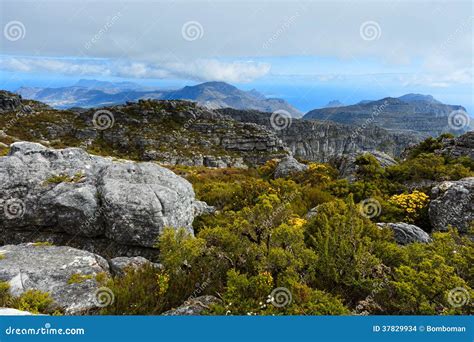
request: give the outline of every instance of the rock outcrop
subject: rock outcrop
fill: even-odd
[[[474,159],[474,131],[470,131],[458,137],[450,139],[444,139],[442,142],[442,147],[434,152],[451,158],[455,158],[465,156]]]
[[[282,178],[290,176],[295,173],[301,172],[307,170],[308,166],[297,161],[294,157],[290,155],[282,159],[278,164],[275,169],[274,176],[274,178]]]
[[[5,91],[0,91],[0,112],[13,111],[20,109],[22,105],[22,100],[21,96]]]
[[[205,310],[209,309],[209,306],[221,302],[218,298],[210,295],[206,295],[194,298],[187,301],[182,305],[175,309],[170,310],[162,314],[168,316],[178,316],[201,315]]]
[[[327,162],[336,157],[353,152],[371,151],[375,150],[387,153],[392,156],[398,156],[411,144],[421,141],[421,137],[415,134],[407,133],[395,133],[373,125],[368,125],[364,127],[358,127],[326,121],[307,120],[282,117],[280,122],[275,122],[279,120],[270,114],[249,110],[245,111],[230,109],[223,109],[218,112],[229,116],[238,121],[255,123],[274,131],[277,136],[282,140],[292,154],[296,157],[310,161]]]
[[[350,153],[345,155],[334,158],[331,162],[339,171],[339,175],[352,181],[356,180],[356,176],[358,169],[356,162],[357,157],[365,153],[367,153],[373,156],[379,162],[380,166],[384,168],[390,166],[398,164],[392,157],[383,152],[377,151],[366,151],[364,152]]]
[[[404,245],[411,243],[418,242],[423,243],[427,243],[431,241],[429,234],[424,231],[420,228],[414,225],[401,222],[397,223],[377,223],[377,226],[381,228],[390,228],[393,232],[395,241],[399,244]]]
[[[0,229],[3,237],[13,232],[32,232],[58,234],[67,234],[72,241],[76,238],[105,238],[112,242],[123,245],[152,248],[164,227],[183,227],[192,233],[193,218],[209,208],[206,204],[196,200],[192,186],[188,181],[165,168],[153,163],[138,163],[127,161],[114,161],[110,158],[106,158],[90,155],[81,149],[71,148],[60,150],[49,149],[37,143],[20,142],[12,144],[8,156],[0,158]]]
[[[474,220],[474,176],[456,181],[446,181],[436,186],[432,189],[430,206],[429,207],[429,215],[431,224],[434,230],[439,231],[444,231],[448,230],[448,225],[457,228],[459,232],[466,233]]]
[[[96,279],[99,274],[109,277],[109,267],[107,261],[98,255],[88,252],[68,247],[47,246],[34,244],[23,244],[19,245],[8,245],[0,247],[0,254],[4,257],[0,258],[0,281],[8,282],[10,286],[10,291],[13,296],[18,296],[30,289],[34,289],[49,293],[54,301],[56,306],[64,310],[65,314],[83,314],[98,308],[101,304],[101,299],[97,298],[100,290],[100,285]]]

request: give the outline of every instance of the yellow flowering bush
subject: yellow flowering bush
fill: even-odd
[[[289,220],[291,221],[289,221],[292,226],[299,228],[303,226],[307,221],[304,219],[298,217],[294,217]]]
[[[412,223],[420,217],[422,211],[426,208],[429,201],[429,196],[424,193],[416,190],[409,194],[404,194],[396,195],[392,196],[389,200],[390,203],[404,210],[405,214],[405,222]]]

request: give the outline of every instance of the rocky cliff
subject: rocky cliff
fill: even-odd
[[[334,158],[350,153],[362,151],[378,150],[397,157],[406,147],[420,140],[418,136],[408,133],[392,133],[382,128],[371,125],[365,128],[359,128],[352,126],[339,124],[328,121],[323,121],[296,119],[292,119],[282,116],[283,124],[279,126],[275,120],[279,120],[270,114],[254,111],[243,111],[231,109],[224,109],[218,111],[239,121],[255,123],[273,130],[295,156],[311,161],[327,162]]]
[[[6,106],[0,118],[0,143],[7,144],[17,140],[36,141],[55,147],[80,146],[95,154],[107,155],[147,161],[152,160],[167,164],[216,167],[242,167],[259,164],[276,157],[283,157],[290,152],[302,159],[324,162],[346,153],[370,150],[379,150],[394,156],[398,156],[405,147],[417,141],[417,137],[409,134],[393,134],[381,128],[370,126],[363,129],[332,123],[288,118],[288,124],[281,128],[275,124],[273,114],[255,111],[225,109],[211,110],[186,101],[166,101],[144,100],[134,103],[96,109],[55,110],[33,101],[28,102],[30,112],[17,115],[25,100],[18,101],[18,96],[10,94],[17,106]]]

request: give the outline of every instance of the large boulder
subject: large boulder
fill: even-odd
[[[222,301],[216,297],[209,295],[206,295],[190,299],[177,308],[165,312],[163,315],[168,316],[177,316],[182,315],[186,316],[193,315],[201,315],[205,310],[209,309],[210,305],[219,303]]]
[[[49,293],[57,306],[63,309],[66,314],[82,314],[98,308],[102,303],[103,298],[99,298],[101,289],[100,285],[96,278],[99,274],[106,277],[110,275],[107,261],[98,255],[88,252],[68,247],[47,246],[29,243],[28,244],[0,246],[0,252],[3,256],[0,260],[0,281],[8,282],[10,286],[10,291],[13,296],[18,296],[30,289],[34,289]]]
[[[169,170],[154,163],[138,163],[127,161],[119,161],[91,155],[79,148],[69,148],[60,150],[50,149],[36,143],[18,142],[12,144],[8,156],[0,158],[0,207],[0,230],[33,231],[39,230],[64,233],[76,237],[106,237],[112,241],[121,244],[149,247],[153,246],[164,227],[183,227],[192,233],[192,224],[194,217],[207,210],[207,205],[196,200],[192,186],[188,181]]]
[[[401,222],[397,223],[376,223],[381,228],[390,228],[393,232],[395,241],[399,244],[404,245],[415,242],[426,243],[430,242],[431,240],[430,236],[427,233],[417,226]]]
[[[297,161],[293,156],[289,155],[285,157],[278,163],[278,164],[275,169],[274,176],[274,178],[282,178],[290,176],[295,173],[304,171],[308,169],[308,166]]]
[[[348,153],[341,156],[336,157],[331,160],[331,164],[335,166],[338,170],[341,177],[346,178],[350,181],[354,181],[357,179],[356,175],[358,170],[358,166],[356,162],[357,157],[364,154],[369,154],[373,156],[379,163],[381,167],[385,168],[389,166],[396,165],[397,163],[392,157],[385,153],[380,151],[374,150],[369,151],[365,151]]]
[[[429,208],[429,215],[431,224],[435,231],[445,231],[451,226],[457,228],[459,232],[466,233],[474,220],[474,201],[473,197],[474,191],[474,176],[456,181],[445,181],[433,188],[431,196],[432,199]]]

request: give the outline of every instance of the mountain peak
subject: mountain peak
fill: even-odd
[[[344,106],[344,104],[338,100],[332,100],[328,102],[324,107],[325,108],[331,108]]]
[[[441,103],[441,102],[435,99],[432,95],[428,95],[413,93],[409,93],[399,97],[397,98],[405,102],[409,103],[417,101],[420,101],[432,103]]]

